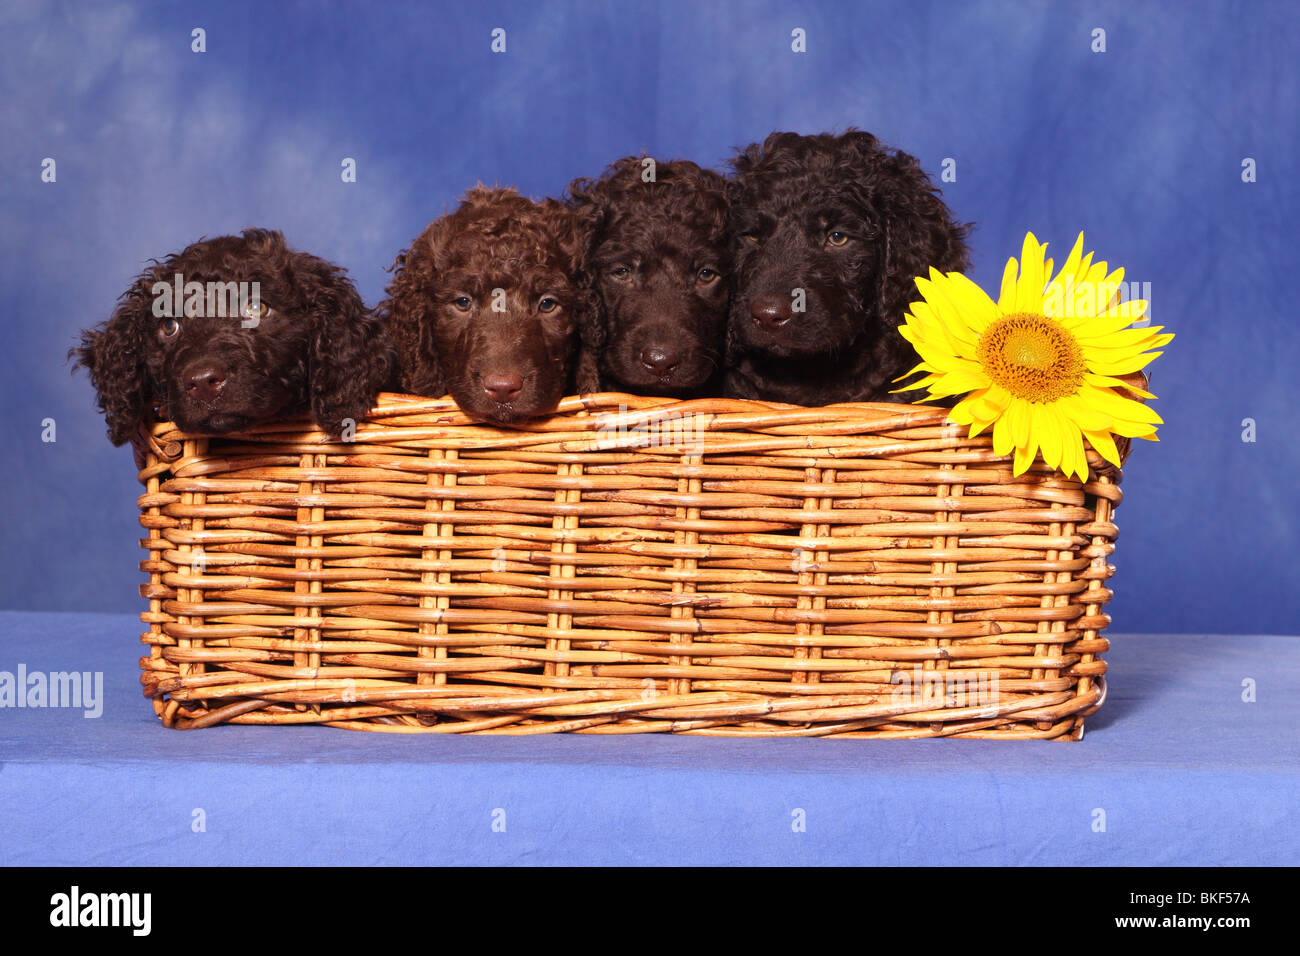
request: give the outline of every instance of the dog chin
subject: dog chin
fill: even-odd
[[[255,416],[218,411],[195,417],[188,417],[184,420],[177,419],[176,424],[185,432],[201,434],[219,435],[242,430],[257,421]]]
[[[830,353],[823,344],[817,343],[815,347],[807,341],[790,341],[781,337],[742,335],[737,337],[743,350],[785,359],[806,359]]]
[[[671,374],[657,377],[651,375],[637,376],[611,376],[611,383],[626,389],[636,390],[649,394],[670,396],[682,393],[688,393],[704,386],[710,379],[714,371],[713,366],[704,368],[690,369],[683,373],[679,370]]]
[[[523,406],[518,403],[497,404],[490,407],[482,406],[471,406],[458,401],[457,404],[464,413],[475,420],[488,424],[510,426],[529,419],[550,414],[558,403],[558,396],[555,402],[540,408]]]
[[[484,412],[479,410],[463,409],[470,417],[485,424],[510,426],[531,417],[507,407],[502,407],[489,412]]]

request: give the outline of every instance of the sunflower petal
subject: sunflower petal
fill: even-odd
[[[1099,387],[1122,388],[1141,397],[1154,400],[1157,396],[1136,386],[1117,378],[1085,372],[1084,378],[1085,383]]]
[[[1042,450],[1042,457],[1046,464],[1055,469],[1060,468],[1062,453],[1062,439],[1060,422],[1053,406],[1034,403],[1029,406],[1031,411],[1032,426]]]
[[[1007,407],[1005,414],[1013,443],[1017,446],[1024,446],[1029,443],[1030,423],[1028,408],[1029,404],[1023,399],[1014,399]]]
[[[1088,469],[1083,444],[1082,432],[1079,427],[1071,420],[1064,418],[1063,423],[1065,431],[1063,449],[1063,465],[1065,465],[1064,459],[1068,459],[1068,466],[1065,466],[1065,474],[1077,476],[1081,481],[1086,481],[1088,476]]]
[[[939,343],[917,340],[912,343],[918,354],[938,372],[947,372],[957,370],[965,365],[971,364],[970,360],[959,357]]]
[[[969,332],[973,343],[977,343],[978,337],[987,327],[993,321],[1001,315],[1001,311],[983,289],[962,273],[953,273],[948,276],[954,299],[958,305],[965,325]]]
[[[1035,452],[1031,449],[1025,449],[1016,447],[1013,465],[1013,476],[1018,476],[1022,474],[1032,465],[1035,458]]]
[[[1047,286],[1048,290],[1055,287],[1064,293],[1066,285],[1073,285],[1077,277],[1077,272],[1082,255],[1083,241],[1083,233],[1081,232],[1060,270],[1055,276],[1050,278]],[[1051,276],[1050,269],[1047,274]]]
[[[952,303],[944,292],[942,284],[928,279],[917,277],[915,281],[925,299],[925,304],[918,303],[915,311],[917,320],[915,324],[919,327],[923,339],[942,345],[945,350],[956,354],[960,348],[960,340],[952,334],[956,326],[964,324],[958,308]]]
[[[1092,371],[1112,375],[1124,375],[1139,371],[1144,368],[1152,361],[1162,355],[1163,351],[1146,352],[1133,356],[1125,357],[1114,360],[1109,360],[1099,356],[1093,356],[1087,359],[1088,368]]]
[[[1139,402],[1126,398],[1106,389],[1099,388],[1088,394],[1088,400],[1091,405],[1116,420],[1159,424],[1163,421],[1153,409]]]
[[[997,303],[1000,310],[1005,313],[1017,311],[1016,297],[1017,279],[1017,259],[1011,256],[1005,265],[1001,283],[1000,295]]]
[[[959,404],[965,406],[970,414],[975,418],[991,421],[1000,416],[1006,408],[1005,404],[1000,405],[992,394],[990,387],[973,392]]]
[[[993,432],[993,449],[995,454],[999,456],[1007,456],[1014,446],[1007,415],[995,420]]]
[[[1084,232],[1080,231],[1072,248],[1060,272],[1061,276],[1069,275],[1073,277],[1077,275],[1078,269],[1082,259],[1084,243]]]
[[[1111,416],[1105,414],[1088,401],[1089,387],[1085,386],[1081,391],[1075,394],[1062,397],[1056,404],[1066,420],[1081,429],[1098,430],[1108,427],[1112,420]]]
[[[889,390],[889,394],[896,394],[921,390],[929,388],[934,382],[938,381],[938,376],[929,376],[910,384],[906,384],[897,388]],[[919,398],[914,401],[923,401],[933,397],[929,395],[923,399]]]
[[[1044,270],[1045,246],[1039,244],[1033,233],[1026,234],[1022,248],[1021,270],[1016,293],[1016,310],[1038,312],[1041,308],[1045,284],[1043,274]]]
[[[969,401],[964,401],[957,403],[949,412],[948,419],[957,424],[970,425],[978,420],[971,410]]]
[[[1106,315],[1108,316],[1090,317],[1074,324],[1071,330],[1075,337],[1081,341],[1091,342],[1104,340],[1123,331],[1146,331],[1128,329],[1134,320],[1131,316]]]
[[[1091,445],[1103,458],[1117,467],[1121,467],[1120,456],[1110,433],[1106,431],[1085,431],[1083,434]]]
[[[1093,252],[1088,252],[1080,259],[1075,272],[1075,283],[1077,284],[1085,280],[1090,270],[1093,256]]]
[[[1124,270],[1121,266],[1108,275],[1102,280],[1103,296],[1098,298],[1098,304],[1099,312],[1103,307],[1103,297],[1105,300],[1105,308],[1113,307],[1121,301],[1123,289]]]
[[[1131,300],[1115,300],[1107,302],[1104,309],[1099,308],[1098,317],[1121,316],[1126,316],[1135,321],[1145,315],[1148,308],[1148,301],[1140,299]]]
[[[1156,428],[1154,424],[1123,421],[1116,421],[1111,427],[1110,431],[1119,436],[1134,438],[1146,438],[1156,433]]]
[[[929,371],[926,363],[922,362],[915,365],[912,369],[893,379],[892,382],[899,382],[921,371]]]
[[[932,394],[936,397],[943,397],[960,394],[987,387],[989,380],[986,372],[978,366],[973,366],[956,369],[941,376],[938,382],[931,386]]]

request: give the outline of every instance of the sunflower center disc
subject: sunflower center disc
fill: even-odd
[[[1082,382],[1085,368],[1080,347],[1074,337],[1055,322],[1041,315],[1018,313],[1002,317],[990,324],[981,336],[978,345],[978,359],[993,381],[1015,396],[1032,402],[1049,403],[1077,391]]]

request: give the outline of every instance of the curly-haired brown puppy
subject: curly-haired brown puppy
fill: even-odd
[[[315,256],[288,248],[280,232],[249,228],[239,235],[199,241],[144,270],[121,298],[109,320],[81,334],[81,345],[69,354],[89,372],[114,445],[133,438],[139,425],[153,409],[188,432],[218,434],[238,430],[259,421],[310,411],[319,426],[336,435],[348,420],[359,421],[369,410],[391,374],[394,359],[377,321],[369,316],[358,293],[342,269]]]
[[[456,210],[432,222],[396,260],[387,298],[376,308],[397,347],[401,366],[400,385],[405,392],[434,397],[449,393],[466,415],[503,425],[553,411],[574,376],[579,324],[591,305],[579,281],[580,237],[576,214],[554,199],[535,203],[511,189],[479,187],[470,190]]]
[[[909,304],[919,297],[913,280],[933,266],[944,272],[967,269],[966,226],[955,222],[915,158],[887,150],[869,133],[851,130],[839,136],[774,133],[761,145],[750,145],[733,160],[735,178],[729,182],[730,222],[736,244],[735,285],[728,334],[727,396],[814,405],[854,401],[906,401],[890,394],[891,381],[919,361],[911,346],[895,331]]]
[[[576,179],[569,185],[570,204],[582,217],[587,238],[583,274],[596,293],[597,308],[583,328],[583,363],[594,367],[601,388],[682,397],[719,393],[729,294],[730,241],[726,228],[725,178],[686,159],[654,164],[650,158],[629,156],[614,162],[600,179]]]

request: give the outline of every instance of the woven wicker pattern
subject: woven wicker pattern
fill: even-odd
[[[166,727],[320,723],[355,729],[424,733],[673,732],[751,736],[1078,738],[1104,696],[1106,604],[1119,476],[1090,451],[1095,478],[1085,485],[1041,469],[1013,479],[1009,460],[994,455],[987,435],[970,439],[938,409],[903,404],[799,408],[720,399],[682,402],[608,394],[566,399],[556,415],[516,431],[468,422],[450,401],[387,394],[350,443],[330,442],[305,422],[278,423],[219,440],[184,436],[165,423],[153,427],[140,507],[146,537],[143,687]]]

